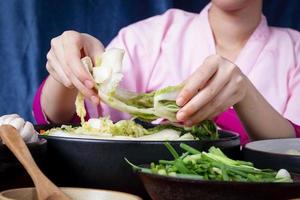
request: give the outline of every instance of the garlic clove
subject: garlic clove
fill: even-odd
[[[20,116],[16,114],[8,114],[10,115],[6,115],[2,116],[0,120],[2,121],[2,126],[4,124],[8,124],[13,120],[17,118],[20,118]]]
[[[19,117],[20,118],[16,118],[8,123],[10,124],[10,125],[14,127],[19,131],[22,129],[25,123],[24,119]]]
[[[35,130],[32,124],[33,123],[27,122],[26,122],[23,128],[22,129],[21,131],[20,129],[20,134],[24,141],[26,142],[30,140],[31,139],[33,134],[36,134]]]

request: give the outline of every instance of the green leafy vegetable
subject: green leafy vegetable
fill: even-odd
[[[243,161],[235,160],[228,158],[220,149],[215,147],[211,147],[208,152],[201,152],[186,144],[180,144],[181,149],[187,151],[180,156],[172,146],[166,141],[165,145],[172,155],[173,155],[174,159],[169,161],[165,160],[160,160],[158,164],[151,163],[150,167],[151,173],[170,176],[174,176],[182,178],[188,178],[204,180],[234,181],[249,182],[292,182],[291,176],[286,170],[282,169],[277,172],[270,169],[261,169],[255,168],[251,162],[247,162]],[[143,171],[146,171],[145,168],[142,168]]]
[[[148,135],[149,134],[147,130],[139,124],[136,123],[132,120],[122,120],[114,124],[114,126],[112,126],[111,133],[114,135],[123,135],[128,136],[139,137],[144,135]]]
[[[170,120],[168,121],[176,122],[176,114],[179,108],[176,104],[175,100],[183,85],[171,86],[167,87],[159,90],[148,93],[137,93],[125,90],[119,87],[119,82],[123,79],[122,68],[122,62],[124,51],[120,49],[113,48],[105,51],[102,55],[101,60],[98,60],[97,65],[92,68],[92,74],[96,83],[97,83],[98,94],[103,102],[112,107],[123,112],[125,112],[144,121],[152,121],[159,118],[164,118]]]
[[[192,129],[187,129],[183,127],[177,127],[171,124],[165,125],[158,125],[153,128],[145,128],[141,125],[137,123],[133,120],[122,120],[114,124],[109,118],[100,118],[98,119],[94,118],[90,118],[87,122],[83,122],[80,127],[75,127],[64,125],[59,128],[54,128],[49,130],[44,133],[46,135],[54,135],[58,132],[62,131],[71,134],[86,135],[111,137],[116,136],[126,136],[134,138],[140,138],[144,140],[193,140],[214,139],[218,138],[218,134],[216,129],[210,130],[205,133],[203,132],[199,133],[194,130],[200,130],[200,128],[196,128]],[[199,124],[198,127],[202,126],[202,124]]]
[[[158,125],[155,127],[147,130],[151,133],[153,133],[166,129],[172,129],[178,131],[182,133],[191,133],[194,137],[204,139],[218,139],[219,137],[218,131],[216,125],[210,120],[205,120],[199,124],[191,127],[179,126],[176,125],[178,124],[166,124]]]

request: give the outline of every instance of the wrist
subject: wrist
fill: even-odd
[[[64,84],[59,81],[56,80],[53,76],[49,75],[47,79],[45,84],[49,86],[49,88],[55,88],[57,90],[63,91],[76,93],[77,95],[77,89],[73,86],[74,87],[69,87],[69,88],[64,85]]]
[[[247,109],[251,110],[251,107],[256,104],[255,103],[257,100],[257,91],[251,82],[247,77],[245,80],[245,85],[243,91],[244,89],[244,94],[239,102],[234,105],[234,107],[237,111],[242,109],[243,108],[249,108]]]
[[[71,89],[66,87],[62,84],[54,79],[50,74],[45,82],[45,83],[41,92],[41,98],[40,96],[42,110],[45,115],[51,121],[56,123],[60,123],[64,121],[68,121],[73,115],[75,111],[75,102],[76,96],[78,92],[76,88],[71,88]]]

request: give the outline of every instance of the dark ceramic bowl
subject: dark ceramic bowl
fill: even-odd
[[[202,200],[275,200],[279,199],[282,200],[300,197],[300,175],[293,175],[294,183],[259,183],[239,182],[217,181],[209,181],[180,178],[171,177],[141,172],[137,172],[143,183],[147,191],[153,200]]]
[[[272,168],[277,170],[282,168],[286,169],[291,172],[300,173],[300,155],[291,155],[287,153],[290,150],[296,150],[300,152],[300,139],[294,138],[290,138],[288,139],[280,139],[264,140],[251,142],[246,145],[243,150],[244,158],[246,160],[253,162],[257,167],[262,168]]]
[[[22,187],[26,187],[33,186],[33,184],[30,177],[27,173],[25,169],[23,167],[7,147],[0,142],[0,191],[11,188]],[[42,171],[46,171],[45,170],[46,165],[45,164],[47,152],[47,141],[44,139],[42,139],[37,142],[33,143],[26,144],[33,157]]]
[[[122,191],[136,194],[143,197],[147,194],[142,184],[136,175],[132,171],[131,167],[124,160],[125,157],[135,164],[149,163],[159,159],[171,159],[170,155],[161,141],[133,141],[115,140],[93,139],[69,138],[50,136],[40,136],[46,138],[48,143],[49,173],[47,174],[50,179],[60,186],[69,187],[82,187],[108,189]],[[231,157],[237,158],[240,154],[240,143],[239,138],[235,133],[223,131],[220,131],[221,138],[217,140],[189,141],[183,141],[187,144],[201,150],[207,150],[210,146],[215,146],[220,148]],[[171,144],[180,152],[179,144],[182,142],[174,140]],[[36,129],[48,129],[49,127],[45,126],[41,126]]]

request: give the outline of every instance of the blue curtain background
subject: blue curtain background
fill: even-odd
[[[0,3],[0,90],[0,115],[11,113],[18,113],[27,120],[34,122],[31,112],[31,107],[34,94],[42,80],[46,77],[47,73],[45,68],[46,54],[50,46],[50,40],[64,31],[70,29],[88,33],[94,35],[106,44],[115,36],[120,28],[129,24],[154,15],[160,14],[170,8],[178,8],[193,12],[198,12],[210,1],[204,0],[95,0],[2,0]],[[264,12],[267,17],[269,24],[277,26],[289,27],[300,30],[300,0],[264,0]]]

